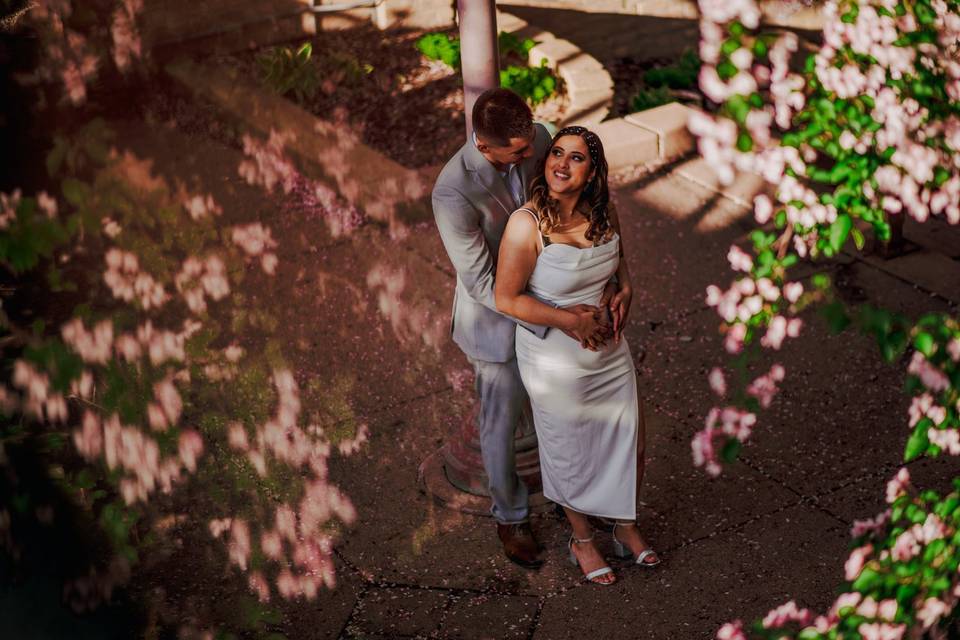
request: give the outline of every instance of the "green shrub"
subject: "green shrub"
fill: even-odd
[[[452,68],[456,69],[460,68],[460,40],[458,36],[435,32],[424,35],[417,39],[415,46],[422,54],[430,59],[442,61]],[[534,40],[528,38],[523,40],[505,31],[501,31],[498,37],[498,47],[501,60],[515,56],[526,62],[530,50],[536,44]]]
[[[632,99],[631,106],[635,112],[653,108],[676,100],[666,87],[657,87],[650,89],[643,89]]]
[[[530,38],[522,40],[510,33],[500,32],[498,39],[498,46],[501,60],[500,83],[502,87],[511,89],[533,105],[539,104],[557,92],[557,79],[546,65],[545,59],[537,67],[512,64],[503,65],[503,61],[515,56],[526,62],[530,51],[536,43]],[[460,69],[460,41],[458,37],[437,32],[423,35],[414,43],[417,49],[428,58],[442,61],[452,68]]]
[[[443,62],[452,68],[457,69],[460,67],[460,41],[458,37],[453,36],[449,36],[443,33],[429,33],[419,38],[415,44],[416,48],[425,56],[430,59],[439,60]]]
[[[516,36],[505,31],[500,31],[498,38],[498,46],[501,60],[512,54],[516,55],[523,61],[527,61],[529,52],[535,45],[535,41],[529,38],[521,40]]]
[[[500,71],[500,85],[505,88],[511,89],[526,100],[532,105],[540,104],[555,93],[557,88],[557,81],[552,72],[546,65],[545,58],[538,67],[522,67],[511,65]]]
[[[319,80],[316,68],[311,62],[312,48],[311,43],[305,43],[295,51],[289,47],[274,47],[257,56],[256,61],[261,73],[261,80],[268,86],[280,95],[286,95],[292,93],[297,101],[301,102],[314,98],[319,87]]]
[[[679,61],[674,65],[652,69],[645,72],[643,78],[645,84],[650,87],[667,87],[673,89],[688,89],[693,88],[697,85],[700,68],[702,63],[697,54],[693,50],[689,49],[683,52]]]

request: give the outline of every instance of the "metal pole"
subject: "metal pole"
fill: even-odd
[[[478,96],[485,91],[499,86],[499,68],[495,0],[457,0],[461,49],[461,65],[464,90],[464,102],[466,129],[466,138],[470,139],[472,132],[471,114],[473,106]]]

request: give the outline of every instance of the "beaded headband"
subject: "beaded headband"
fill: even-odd
[[[600,157],[602,153],[602,146],[599,137],[593,132],[584,127],[575,125],[561,128],[554,137],[554,141],[565,135],[575,135],[583,138],[588,148],[588,151],[594,166],[598,166]]]

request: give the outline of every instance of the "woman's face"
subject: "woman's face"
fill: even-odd
[[[558,139],[549,150],[545,166],[545,178],[550,191],[557,194],[567,194],[583,191],[592,176],[592,166],[586,143],[582,137],[577,135],[565,135]]]

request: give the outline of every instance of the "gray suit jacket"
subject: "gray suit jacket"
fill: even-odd
[[[515,357],[515,336],[516,320],[497,311],[494,299],[494,279],[501,238],[509,216],[516,208],[503,178],[476,148],[472,141],[468,141],[442,169],[432,192],[432,203],[435,220],[445,248],[457,274],[451,331],[453,339],[468,357],[491,362],[506,362]],[[529,186],[539,160],[546,155],[551,137],[544,126],[535,124],[534,155],[521,163],[520,169],[524,198],[529,197]],[[542,338],[547,328],[520,323]]]

